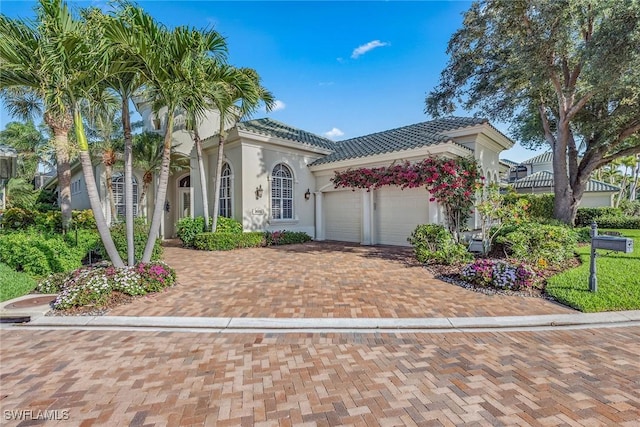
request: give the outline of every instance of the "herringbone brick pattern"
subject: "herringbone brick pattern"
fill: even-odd
[[[266,248],[255,248],[224,252],[206,252],[173,247],[165,248],[165,260],[177,270],[179,285],[161,294],[139,299],[131,304],[113,309],[109,314],[124,316],[192,316],[215,317],[308,317],[377,318],[498,316],[570,313],[574,311],[542,299],[483,295],[437,280],[425,269],[415,262],[410,248],[386,247],[371,247],[323,242],[313,242],[308,244]]]
[[[639,426],[640,415],[640,329],[630,327],[593,330],[447,334],[365,334],[225,335],[167,332],[1,330],[0,403],[3,411],[22,410],[69,410],[69,419],[63,425],[148,426],[292,426],[365,426],[432,425]],[[7,420],[3,414],[3,425],[31,425],[35,423]]]

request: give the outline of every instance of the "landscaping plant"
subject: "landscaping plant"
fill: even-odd
[[[449,265],[462,263],[470,261],[473,257],[467,250],[466,246],[455,241],[451,233],[443,225],[429,224],[424,224],[418,226],[407,240],[412,244],[417,261],[424,263],[433,263]]]
[[[54,309],[61,310],[82,306],[90,306],[99,307],[107,304],[114,290],[132,296],[144,295],[151,292],[157,292],[175,284],[176,275],[174,270],[162,262],[155,262],[147,264],[140,264],[132,267],[116,268],[106,264],[78,269],[70,273],[53,275],[38,283],[37,291],[44,293],[59,293],[53,304]]]
[[[523,263],[519,263],[513,264],[507,261],[486,259],[479,259],[474,262],[465,266],[461,272],[461,276],[469,282],[481,286],[488,286],[506,290],[520,290],[532,287],[537,276],[534,270],[529,266]]]

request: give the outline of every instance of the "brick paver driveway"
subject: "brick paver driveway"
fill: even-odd
[[[310,426],[347,425],[359,426],[425,425],[497,425],[638,426],[640,415],[640,328],[519,332],[425,334],[367,334],[227,335],[169,332],[0,330],[2,425],[33,425],[37,423],[15,421],[19,417],[32,417],[45,410],[56,411],[59,418],[68,413],[68,420],[55,425],[156,426],[216,425],[273,426],[305,425]]]
[[[165,260],[178,271],[179,285],[157,296],[138,299],[134,303],[112,309],[108,314],[124,316],[194,316],[217,317],[341,317],[345,318],[450,317],[523,315],[570,313],[574,311],[543,299],[484,295],[436,280],[429,272],[414,261],[409,248],[385,247],[373,247],[323,242],[313,242],[303,245],[247,249],[224,252],[206,252],[173,247],[165,247]]]

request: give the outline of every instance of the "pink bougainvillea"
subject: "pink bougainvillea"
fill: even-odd
[[[484,178],[480,174],[476,160],[471,158],[461,158],[449,159],[437,157],[430,157],[418,163],[403,162],[385,167],[352,169],[342,172],[336,172],[332,180],[336,188],[357,188],[370,190],[386,186],[397,186],[402,189],[411,188],[425,187],[431,195],[430,201],[436,201],[444,208],[447,220],[447,226],[456,238],[472,212],[476,190],[482,187]]]

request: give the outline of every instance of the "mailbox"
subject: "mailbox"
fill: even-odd
[[[603,235],[599,235],[592,238],[592,249],[601,249],[620,252],[629,253],[633,253],[633,239],[629,238],[620,237]]]

